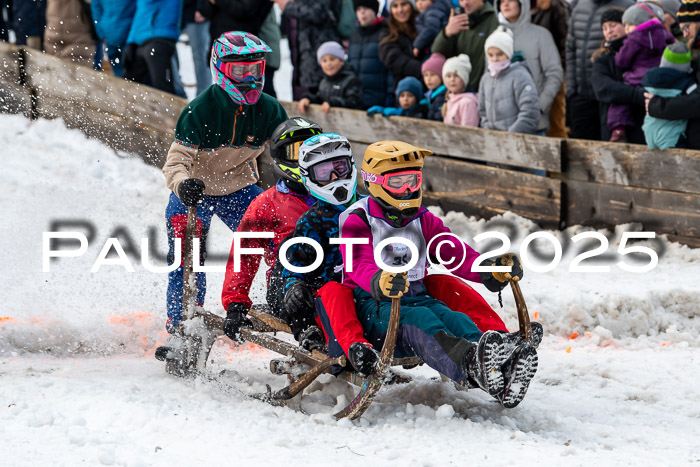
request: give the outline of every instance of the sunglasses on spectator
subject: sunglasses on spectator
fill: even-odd
[[[353,164],[349,157],[341,157],[320,162],[310,167],[309,174],[311,179],[315,182],[331,182],[334,174],[338,180],[346,178],[352,173],[353,168]]]
[[[265,60],[261,60],[252,62],[228,62],[220,60],[217,60],[217,68],[229,78],[241,83],[258,81],[264,76]]]
[[[363,180],[370,183],[380,184],[384,189],[391,193],[400,194],[406,191],[415,192],[421,188],[422,180],[422,175],[421,171],[415,170],[407,170],[409,171],[404,171],[387,174],[383,176],[369,173],[363,171],[362,174]]]

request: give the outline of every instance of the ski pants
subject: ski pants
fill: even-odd
[[[196,234],[200,241],[200,265],[204,265],[206,254],[206,239],[214,213],[233,231],[237,229],[243,215],[252,200],[262,192],[261,188],[256,185],[251,185],[231,194],[220,196],[205,196],[201,204],[197,206]],[[174,193],[171,193],[165,215],[168,233],[168,264],[172,265],[175,258],[175,238],[182,239],[180,247],[184,249],[184,240],[187,222],[187,208]],[[185,254],[183,250],[180,267],[168,274],[167,303],[167,311],[168,319],[166,327],[170,333],[179,324],[182,318],[183,278],[183,268],[182,263]],[[197,304],[203,305],[206,292],[206,274],[200,271],[197,275]]]
[[[330,282],[319,289],[315,303],[318,316],[325,334],[328,345],[329,355],[335,357],[348,353],[349,346],[355,342],[370,343],[364,336],[364,331],[357,317],[353,289],[337,282]],[[500,317],[488,304],[479,293],[462,280],[456,277],[448,275],[437,274],[428,276],[422,279],[428,295],[445,304],[449,309],[467,315],[482,332],[489,330],[508,331]]]
[[[464,359],[467,352],[480,337],[482,333],[468,316],[462,313],[452,311],[443,303],[426,294],[402,298],[398,335],[394,356],[399,358],[417,355],[429,366],[458,383],[464,384],[468,381],[464,368]],[[364,334],[368,341],[377,349],[382,348],[388,327],[391,308],[391,300],[376,301],[370,294],[358,287],[354,291],[358,318],[364,330]]]
[[[176,50],[175,41],[167,39],[156,38],[148,40],[143,44],[137,47],[133,57],[128,60],[125,57],[122,78],[142,83],[171,94],[175,94],[173,70],[172,65],[172,57]]]

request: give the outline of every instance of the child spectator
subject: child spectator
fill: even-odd
[[[380,36],[385,28],[384,17],[378,16],[379,4],[378,0],[353,0],[358,24],[351,36],[349,42],[348,62],[357,73],[362,84],[364,108],[368,108],[376,105],[389,106],[393,104],[393,83],[389,72],[379,57],[379,44]]]
[[[447,88],[447,92],[442,110],[443,118],[444,123],[477,127],[479,123],[479,100],[477,95],[473,92],[467,90],[467,85],[472,67],[470,61],[469,56],[465,54],[460,54],[459,56],[448,59],[443,68],[443,79]]]
[[[540,106],[535,84],[525,63],[522,56],[519,52],[514,54],[512,33],[500,25],[487,39],[484,46],[487,58],[487,70],[480,81],[478,97],[479,101],[479,111],[482,128],[520,133],[535,134],[540,116]]]
[[[653,5],[645,3],[638,3],[626,9],[622,19],[627,38],[615,57],[615,62],[618,68],[626,70],[623,74],[624,83],[635,86],[640,86],[647,70],[658,65],[666,45],[675,41],[652,9]],[[607,123],[608,127],[612,132],[610,141],[627,142],[627,131],[625,127],[634,125],[634,118],[631,107],[627,105],[612,104],[608,110]]]
[[[678,96],[684,92],[688,94],[696,89],[697,85],[692,75],[691,62],[691,52],[683,42],[677,42],[665,48],[659,67],[650,68],[643,78],[642,83],[646,91],[656,96],[668,98]],[[644,133],[648,147],[652,149],[665,149],[675,147],[681,147],[684,138],[688,120],[666,120],[646,115],[643,126]]]
[[[418,35],[414,41],[413,55],[416,57],[424,57],[430,53],[430,48],[435,37],[440,30],[441,25],[436,18],[427,14],[429,8],[433,6],[434,0],[416,0],[415,4],[418,15],[416,18],[416,30]]]
[[[445,96],[447,89],[442,80],[442,72],[445,61],[445,57],[439,53],[433,53],[422,65],[421,70],[423,74],[423,81],[428,90],[424,95],[429,105],[428,119],[438,121],[443,121],[442,107],[445,101]]]
[[[354,109],[361,109],[363,104],[362,84],[350,66],[345,63],[345,51],[339,43],[331,41],[322,44],[317,50],[317,59],[325,76],[319,84],[318,93],[314,94],[308,94],[299,101],[298,108],[301,113],[305,113],[310,103],[321,104],[323,112],[327,114],[332,106]]]
[[[427,117],[428,107],[427,103],[420,101],[423,94],[421,82],[413,77],[406,77],[399,82],[396,89],[396,99],[399,104],[398,108],[375,106],[367,110],[367,115],[372,116],[377,113],[381,113],[384,117],[395,116],[400,116],[424,119]]]

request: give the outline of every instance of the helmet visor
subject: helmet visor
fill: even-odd
[[[232,80],[239,83],[255,82],[260,80],[264,76],[265,60],[261,60],[249,62],[242,62],[238,61],[230,62],[219,60],[217,62],[217,66],[222,73],[227,77]]]
[[[411,170],[387,174],[383,176],[369,173],[362,171],[362,179],[370,183],[380,184],[388,193],[401,194],[407,191],[414,192],[418,191],[421,187],[422,181],[422,172],[417,170]]]
[[[353,168],[353,164],[349,157],[340,157],[338,158],[332,159],[320,162],[311,167],[309,172],[311,180],[317,183],[330,182],[335,174],[336,179],[343,179],[351,175]]]

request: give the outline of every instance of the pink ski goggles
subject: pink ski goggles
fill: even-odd
[[[253,82],[260,80],[264,76],[265,60],[261,60],[252,62],[226,62],[218,59],[217,63],[217,67],[224,75],[233,80],[240,83]]]
[[[362,171],[362,177],[365,182],[379,184],[389,192],[399,194],[404,193],[407,189],[411,192],[416,192],[421,188],[422,180],[422,172],[417,170],[407,170],[409,171],[404,171],[387,174],[383,176],[369,173]]]

